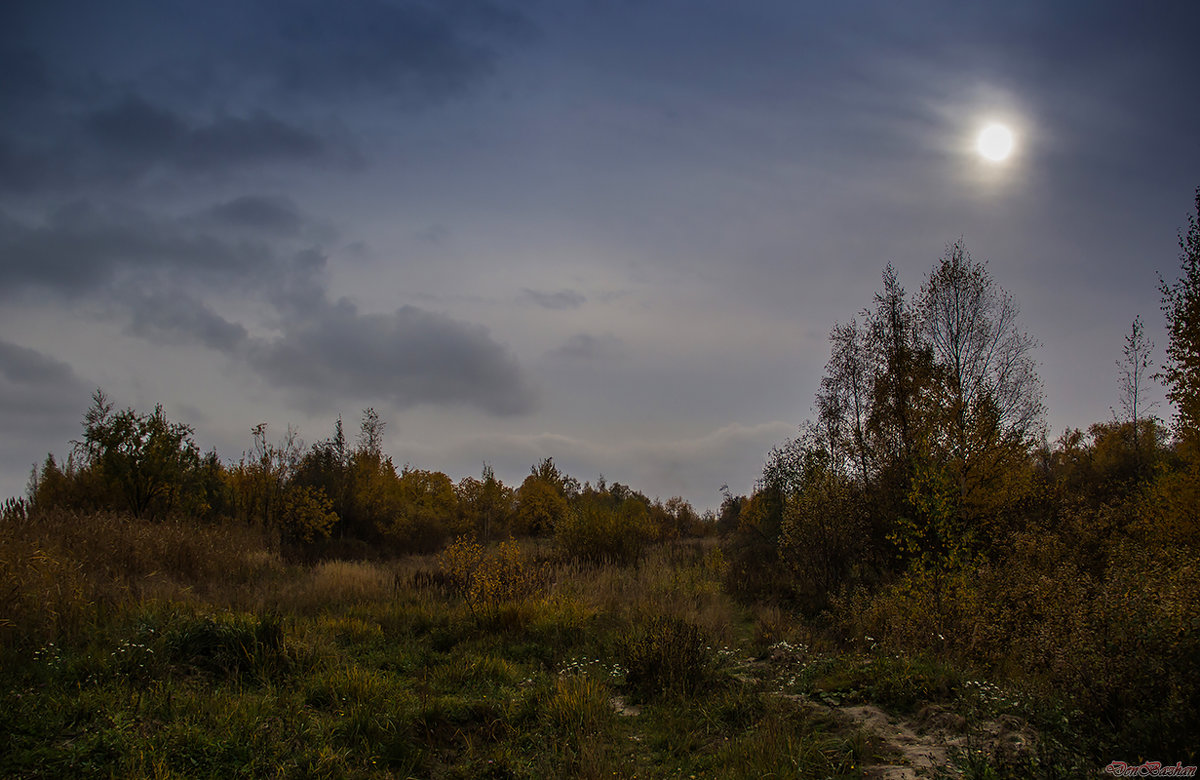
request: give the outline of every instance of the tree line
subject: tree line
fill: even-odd
[[[330,437],[305,447],[292,427],[276,442],[271,441],[265,423],[251,429],[252,445],[236,462],[226,463],[213,451],[202,455],[194,442],[192,427],[168,420],[161,405],[148,414],[129,409],[118,410],[101,390],[96,391],[83,420],[83,435],[61,464],[51,453],[31,475],[27,501],[32,511],[59,509],[84,512],[117,511],[145,519],[185,518],[202,522],[234,521],[259,524],[278,532],[283,542],[311,552],[336,546],[344,552],[369,546],[387,552],[430,552],[441,548],[450,538],[467,535],[486,540],[525,536],[555,537],[574,556],[594,560],[635,560],[646,543],[704,534],[715,528],[679,496],[660,502],[619,483],[583,483],[561,472],[550,457],[536,463],[519,487],[506,486],[485,463],[480,478],[466,477],[455,483],[443,472],[396,466],[383,449],[384,422],[372,407],[363,411],[356,442],[349,442],[339,418]]]

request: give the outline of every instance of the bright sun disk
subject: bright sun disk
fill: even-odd
[[[990,124],[981,131],[977,140],[977,150],[987,160],[997,162],[1004,160],[1011,154],[1014,143],[1013,133],[1006,126],[999,124]]]

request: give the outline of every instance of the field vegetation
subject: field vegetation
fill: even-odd
[[[1032,339],[1019,328],[1015,303],[960,243],[950,246],[911,297],[890,266],[872,304],[831,331],[831,356],[808,424],[770,454],[751,495],[727,493],[718,513],[698,514],[684,499],[654,500],[620,483],[581,483],[545,458],[513,489],[486,467],[478,480],[394,465],[383,450],[384,422],[368,408],[351,444],[338,420],[329,438],[305,447],[292,430],[273,443],[264,425],[251,431],[251,448],[233,463],[195,448],[191,429],[155,411],[117,410],[98,390],[67,458],[48,457],[34,472],[27,495],[0,509],[0,774],[7,777],[824,778],[931,776],[984,778],[1096,776],[1111,761],[1197,764],[1200,741],[1200,227],[1195,216],[1181,242],[1181,274],[1161,284],[1169,341],[1160,370],[1139,318],[1119,353],[1113,418],[1047,439]],[[1174,415],[1160,420],[1147,399],[1150,381],[1164,381]]]

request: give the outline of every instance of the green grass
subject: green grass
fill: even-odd
[[[933,660],[809,650],[797,640],[780,659],[753,661],[782,636],[801,637],[804,628],[779,609],[760,614],[736,605],[716,587],[720,574],[663,553],[637,567],[592,569],[560,565],[547,588],[480,614],[460,598],[411,575],[437,565],[431,558],[365,563],[243,565],[239,587],[217,584],[139,596],[136,580],[116,598],[89,598],[74,611],[70,628],[0,643],[0,777],[260,778],[658,778],[861,777],[864,766],[882,760],[878,747],[856,726],[803,705],[785,693],[838,703],[870,701],[900,713],[927,701],[955,701],[964,685],[955,668]],[[81,594],[113,592],[100,577],[104,567],[82,563]]]
[[[737,682],[721,669],[699,628],[673,617],[646,621],[599,613],[578,596],[527,600],[481,622],[451,596],[403,591],[314,612],[309,603],[292,613],[276,601],[269,610],[247,611],[190,602],[133,603],[94,618],[94,624],[65,643],[7,647],[0,679],[0,775],[8,777],[396,777],[467,778],[761,776],[763,772],[817,772],[821,776],[852,777],[859,758],[852,737],[757,688]],[[618,715],[611,701],[617,696],[647,702],[637,717]],[[632,683],[620,663],[641,663]]]

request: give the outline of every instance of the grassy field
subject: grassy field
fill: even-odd
[[[243,526],[193,526],[65,514],[5,523],[0,540],[2,674],[0,678],[0,777],[723,778],[846,778],[878,776],[868,767],[906,763],[885,734],[869,725],[852,705],[875,704],[897,719],[927,717],[931,702],[954,714],[956,730],[944,776],[1000,777],[1004,756],[986,743],[985,720],[1029,709],[992,685],[944,662],[890,655],[871,647],[839,647],[777,608],[739,606],[721,590],[724,559],[714,539],[657,546],[635,566],[585,566],[559,560],[548,546],[533,541],[482,548],[461,544],[442,555],[371,561],[288,562],[264,535]],[[1007,770],[1067,773],[1049,738],[1025,738]]]

